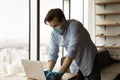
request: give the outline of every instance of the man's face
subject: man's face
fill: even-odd
[[[60,26],[62,29],[62,22],[58,21],[59,20],[55,17],[54,19],[53,17],[53,20],[47,23],[53,28]]]
[[[53,28],[55,32],[61,35],[62,35],[64,31],[63,27],[64,29],[63,22],[62,20],[61,22],[59,21],[58,20],[55,16],[55,18],[53,18],[53,20],[49,22],[49,25]]]

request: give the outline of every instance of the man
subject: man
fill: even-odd
[[[73,73],[78,73],[79,75],[79,76],[78,80],[84,80],[85,77],[89,79],[87,80],[100,80],[100,73],[98,64],[97,59],[97,52],[98,54],[96,47],[92,41],[88,32],[79,21],[73,19],[67,20],[66,19],[64,15],[64,14],[61,9],[57,8],[53,9],[51,9],[47,14],[44,21],[46,25],[47,24],[49,25],[53,28],[53,32],[51,34],[51,41],[50,50],[48,56],[47,71],[46,69],[45,73],[47,80],[54,79],[55,79],[59,80],[69,67],[70,67],[70,71]],[[59,47],[60,46],[62,46],[66,48],[67,54],[65,55],[65,59],[60,69],[56,72],[52,71],[54,67],[58,57]]]

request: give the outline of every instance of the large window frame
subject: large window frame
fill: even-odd
[[[29,6],[30,8],[29,12],[30,10],[29,15],[30,19],[29,20],[30,29],[29,30],[30,34],[29,39],[30,40],[29,47],[30,51],[29,52],[29,59],[32,60],[40,60],[39,55],[40,52],[39,47],[40,49],[39,42],[40,42],[39,39],[39,26],[40,28],[39,24],[40,18],[39,20],[40,16],[39,18],[39,12],[40,6],[39,8],[40,4],[39,6],[40,2],[39,0],[29,0]]]
[[[32,0],[23,1],[25,0],[17,0],[19,1],[12,0],[8,2],[1,0],[1,4],[4,4],[0,6],[2,6],[3,11],[1,10],[2,13],[7,13],[5,14],[0,14],[4,17],[1,19],[4,19],[3,24],[0,25],[4,25],[0,27],[3,28],[3,32],[6,34],[1,34],[6,37],[3,37],[3,42],[9,41],[8,42],[8,45],[6,42],[4,45],[4,42],[2,47],[1,46],[2,51],[1,49],[1,54],[3,54],[2,60],[1,61],[1,65],[2,65],[4,66],[0,69],[4,68],[6,69],[0,72],[6,75],[8,75],[13,74],[18,72],[20,71],[14,71],[16,70],[18,70],[22,71],[21,59],[30,59],[31,55],[30,53],[31,51],[31,46],[30,48],[31,44],[31,3],[30,1]],[[7,25],[6,27],[6,24],[11,24],[12,25]],[[11,19],[11,22],[14,22],[12,23],[10,23],[10,22]],[[6,21],[8,21],[9,19],[9,22]],[[13,32],[12,34],[10,33]],[[13,44],[12,42],[13,39]],[[14,70],[13,69],[11,68],[14,68]],[[5,26],[5,30],[4,28]],[[24,30],[23,28],[24,26]],[[7,12],[4,12],[5,11]],[[17,69],[16,68],[17,66]],[[19,66],[19,69],[18,68]],[[10,71],[10,74],[9,73]]]

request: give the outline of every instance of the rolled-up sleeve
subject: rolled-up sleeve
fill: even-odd
[[[48,55],[48,61],[51,60],[55,61],[56,62],[58,57],[59,47],[55,39],[55,37],[53,33],[51,34],[50,43],[50,47]]]
[[[75,23],[71,25],[70,26],[69,31],[70,37],[69,44],[67,49],[67,53],[66,56],[71,56],[69,57],[75,58],[77,54],[78,50],[82,43],[81,42],[83,35],[84,34],[80,34],[80,30],[81,32],[80,27],[83,27],[83,25],[79,23]]]

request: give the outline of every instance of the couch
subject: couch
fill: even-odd
[[[107,50],[101,50],[103,51],[98,51],[99,53],[99,62],[100,66],[101,76],[102,79],[100,80],[120,80],[120,60],[116,59],[111,57],[109,51]]]

